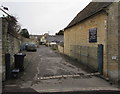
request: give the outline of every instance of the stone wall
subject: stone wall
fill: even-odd
[[[64,46],[60,45],[58,45],[58,51],[63,54],[64,52]]]
[[[118,39],[119,45],[118,43],[118,48],[119,52],[118,50],[119,53],[118,56],[119,54],[118,58],[119,56],[118,61],[119,62],[118,69],[119,69],[118,72],[118,82],[120,86],[120,4],[119,2],[118,9],[118,15],[119,13],[118,18]]]
[[[104,47],[104,51],[103,56],[104,54],[104,61],[103,59],[104,63],[103,61],[104,65],[102,66],[105,66],[107,62],[107,46],[106,48],[107,42],[107,32],[106,28],[107,24],[107,16],[106,12],[101,12],[97,14],[84,21],[83,21],[80,23],[72,27],[65,30],[64,33],[64,52],[65,54],[70,56],[71,50],[71,46],[76,45],[90,47],[98,47],[99,44],[102,44]],[[89,40],[89,30],[93,28],[97,28],[97,42],[90,43]],[[91,56],[89,57],[92,57],[92,53]],[[85,52],[86,51],[82,52],[85,53]],[[105,67],[104,69],[106,69]],[[105,71],[104,72],[105,74]]]
[[[2,38],[2,79],[4,82],[5,78],[5,54],[7,51],[7,35],[6,37],[7,33],[7,30],[8,24],[6,20],[2,18],[0,18],[2,22],[2,28],[1,32]]]
[[[120,56],[119,58],[120,50],[119,52],[120,46],[119,47],[120,43],[120,39],[119,41],[120,33],[119,35],[120,31],[119,32],[120,28],[118,27],[120,27],[118,23],[120,22],[120,20],[119,16],[120,16],[119,12],[120,8],[119,10],[120,7],[118,2],[115,2],[109,6],[107,11],[108,13],[108,19],[107,17],[108,21],[108,23],[107,30],[108,28],[107,32],[108,30],[107,37],[107,41],[108,39],[107,44],[107,49],[108,47],[107,52],[108,56],[107,69],[108,76],[112,79],[110,80],[115,80],[113,81],[118,82],[118,80],[120,80],[118,75],[120,75],[119,73],[120,69],[118,66],[119,66],[120,62]]]
[[[97,47],[98,44],[102,44],[104,46],[104,50],[103,55],[104,53],[103,66],[103,72],[105,77],[109,77],[113,82],[117,82],[120,81],[120,25],[119,27],[120,23],[120,2],[114,2],[108,7],[103,10],[103,12],[100,12],[92,16],[76,25],[69,28],[64,31],[64,52],[65,54],[70,56],[70,47],[73,45],[77,45],[93,47]],[[97,42],[93,43],[89,43],[89,32],[87,31],[92,28],[97,28]]]
[[[21,37],[18,33],[14,31],[15,32],[11,31],[8,31],[8,23],[6,19],[5,18],[1,18],[2,24],[2,28],[1,32],[2,38],[2,62],[3,76],[3,80],[5,80],[5,70],[6,72],[5,63],[5,54],[10,54],[10,58],[11,68],[13,67],[14,63],[14,54],[18,53],[20,51],[20,47]]]
[[[0,18],[0,93],[2,93],[2,31],[1,33],[2,29],[2,20]]]
[[[98,50],[98,47],[93,47],[85,46],[75,45],[71,45],[70,48],[70,57],[72,57],[72,58],[77,60],[81,62],[83,65],[87,66],[92,69],[92,70],[96,72],[97,70],[98,72],[98,64],[99,66],[98,61],[98,52],[97,54]]]

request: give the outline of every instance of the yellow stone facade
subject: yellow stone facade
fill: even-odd
[[[74,26],[65,30],[64,33],[64,52],[65,54],[70,56],[70,45],[79,45],[83,46],[96,47],[99,45],[97,44],[103,44],[104,46],[104,62],[103,65],[104,63],[103,67],[104,65],[103,71],[104,69],[104,74],[108,74],[106,73],[107,71],[107,51],[106,53],[107,49],[106,51],[107,47],[106,49],[107,39],[107,14],[104,12],[102,12],[97,14],[93,16],[92,16],[89,18]],[[97,28],[97,42],[95,43],[89,43],[89,29],[93,29],[91,28]]]
[[[69,56],[73,56],[78,54],[73,54],[71,53],[77,53],[73,51],[77,51],[78,53],[81,51],[76,50],[71,50],[71,47],[73,47],[73,45],[77,45],[82,46],[82,50],[84,48],[84,50],[80,52],[82,52],[83,56],[82,57],[83,59],[81,60],[86,61],[81,63],[90,63],[92,64],[93,68],[95,66],[91,63],[93,62],[95,62],[95,61],[90,62],[88,58],[88,60],[84,57],[94,57],[96,56],[94,52],[95,52],[94,47],[96,47],[99,45],[97,44],[102,44],[104,49],[103,50],[103,74],[106,78],[107,77],[113,82],[120,84],[120,25],[119,27],[120,19],[119,15],[120,9],[120,2],[115,2],[113,3],[112,3],[101,11],[100,11],[93,15],[89,17],[88,17],[80,22],[75,24],[74,23],[75,20],[72,21],[73,26],[69,27],[69,24],[68,26],[64,31],[64,53]],[[97,28],[97,42],[93,43],[90,43],[89,40],[89,30],[93,28]],[[94,51],[92,55],[91,53],[93,52],[90,52],[90,54],[83,54],[83,53],[87,53],[87,49],[84,47],[89,47],[90,48],[92,47],[93,50],[88,50],[88,52],[91,51]],[[96,65],[97,63],[98,65],[98,61],[96,59]],[[81,57],[81,54],[80,55]],[[90,55],[92,56],[89,56]],[[98,60],[98,57],[97,58]]]

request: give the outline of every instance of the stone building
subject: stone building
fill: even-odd
[[[40,44],[40,40],[42,36],[43,35],[30,35],[30,39],[29,40],[33,43],[37,44],[38,46]]]
[[[89,66],[96,71],[102,70],[102,74],[114,82],[118,83],[120,80],[120,33],[120,28],[119,24],[120,20],[120,2],[91,2],[79,13],[77,15],[69,24],[64,30],[64,53],[78,60],[82,63],[88,66]],[[102,45],[102,49],[100,51],[99,49],[100,47],[98,46]]]

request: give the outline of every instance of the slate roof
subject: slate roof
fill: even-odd
[[[46,37],[48,38],[46,39],[48,42],[57,41],[62,41],[63,43],[64,39],[64,36],[62,35],[58,35],[54,36],[50,35]]]
[[[77,14],[77,15],[69,24],[65,29],[69,28],[79,23],[89,17],[97,13],[98,12],[99,12],[110,5],[111,4],[113,3],[111,2],[90,2],[82,11]]]

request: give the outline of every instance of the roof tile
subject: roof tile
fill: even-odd
[[[90,2],[82,11],[77,14],[77,15],[69,24],[65,29],[69,28],[75,25],[89,17],[100,11],[109,6],[112,2]]]

